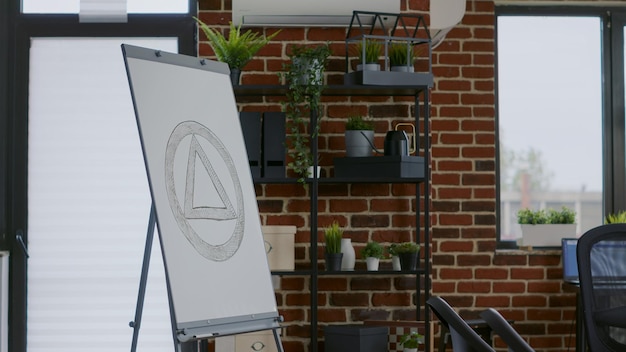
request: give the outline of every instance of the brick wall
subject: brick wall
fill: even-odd
[[[573,351],[574,332],[575,292],[561,281],[560,253],[496,252],[495,125],[494,2],[476,0],[467,2],[467,12],[462,22],[433,53],[434,86],[431,92],[432,186],[431,203],[433,284],[431,293],[445,297],[465,318],[474,318],[485,307],[495,307],[509,319],[515,320],[515,327],[539,351]],[[369,240],[388,243],[415,239],[415,186],[409,185],[320,185],[318,226],[323,227],[338,219],[355,246],[357,254],[357,270],[366,267],[357,252]],[[415,279],[402,277],[332,276],[319,279],[319,324],[354,322],[370,319],[385,320],[414,320],[416,307],[414,299]],[[343,154],[343,127],[346,117],[357,112],[376,119],[377,144],[381,146],[385,131],[391,129],[395,122],[413,116],[413,99],[386,97],[324,98],[322,130],[319,140],[324,173],[331,173],[332,158]],[[318,44],[330,40],[333,53],[327,71],[327,84],[343,83],[345,29],[329,28],[286,28],[243,70],[242,84],[276,84],[290,44]],[[256,190],[263,223],[269,225],[296,225],[296,267],[307,268],[310,218],[308,190],[299,185],[257,185]],[[280,312],[285,318],[284,348],[288,352],[308,351],[310,311],[310,283],[306,277],[285,276],[276,295]],[[201,0],[199,16],[204,22],[217,27],[226,27],[231,19],[230,0]],[[280,106],[274,98],[240,100],[240,109],[250,111],[269,110],[280,111]],[[423,13],[428,10],[428,1],[402,0],[402,11]],[[206,41],[199,44],[199,56],[212,57],[212,52]],[[266,28],[266,33],[273,33],[277,28]]]

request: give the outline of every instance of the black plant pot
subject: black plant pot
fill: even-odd
[[[398,257],[399,256],[401,268],[402,271],[414,271],[417,269],[418,253],[419,252],[414,252],[416,253],[399,253]]]
[[[326,271],[341,271],[341,267],[343,255],[343,253],[325,253],[325,259]]]
[[[236,68],[232,68],[230,71],[230,78],[233,86],[235,86],[239,85],[240,78],[241,74],[241,70]]]

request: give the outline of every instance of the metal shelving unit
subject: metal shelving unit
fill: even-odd
[[[317,352],[318,331],[317,306],[318,280],[319,276],[396,275],[415,275],[417,300],[416,321],[425,321],[425,341],[430,341],[430,318],[427,307],[420,307],[420,302],[425,302],[430,296],[431,284],[430,275],[431,271],[430,256],[430,217],[428,205],[430,201],[430,150],[429,111],[428,106],[430,84],[411,86],[404,85],[398,86],[329,85],[325,87],[322,96],[411,96],[415,98],[415,118],[416,134],[421,140],[421,154],[424,158],[424,178],[398,178],[394,177],[376,178],[337,178],[331,177],[305,179],[310,189],[311,238],[310,243],[310,269],[290,272],[273,272],[272,274],[289,276],[294,275],[310,277],[311,283],[311,312],[310,331],[311,337],[310,352]],[[318,225],[317,220],[318,188],[320,184],[331,184],[333,183],[369,183],[376,184],[385,183],[389,184],[402,183],[416,184],[416,224],[415,235],[418,243],[423,230],[424,240],[421,244],[424,260],[417,270],[410,272],[386,271],[370,272],[366,271],[334,272],[319,271],[317,258],[318,244]],[[285,96],[287,87],[279,85],[242,85],[233,87],[236,97]],[[284,184],[297,182],[296,178],[257,178],[253,181],[258,184]],[[312,152],[315,156],[318,150],[317,139],[313,137],[311,145]],[[421,208],[420,202],[421,197],[425,205],[423,221],[420,221]],[[311,124],[315,124],[317,116],[312,113]],[[423,116],[419,115],[420,107],[425,107]],[[421,194],[419,185],[424,185],[424,194]],[[419,130],[420,122],[423,122],[423,130]],[[431,348],[427,345],[426,352]],[[317,160],[313,163],[317,166]]]

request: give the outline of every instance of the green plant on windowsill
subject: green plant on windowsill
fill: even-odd
[[[576,212],[569,208],[564,206],[559,210],[551,209],[542,209],[534,211],[527,208],[519,210],[517,214],[518,223],[521,224],[575,224]]]
[[[282,102],[282,111],[286,114],[287,126],[287,139],[288,155],[292,158],[288,165],[298,176],[298,182],[304,183],[310,166],[315,165],[311,148],[311,139],[318,137],[322,115],[320,109],[321,93],[325,87],[323,77],[328,58],[331,54],[330,47],[326,44],[314,47],[298,46],[292,47],[290,54],[290,62],[283,64],[283,72],[278,74],[286,83],[288,87],[286,95],[287,99]],[[317,114],[316,123],[312,126],[310,122],[311,114]]]

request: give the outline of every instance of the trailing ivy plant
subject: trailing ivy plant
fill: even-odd
[[[293,46],[289,55],[290,61],[283,65],[283,71],[279,74],[285,81],[288,87],[285,100],[282,104],[282,110],[286,114],[287,140],[288,153],[291,159],[288,165],[299,177],[298,181],[304,183],[309,167],[314,165],[313,155],[311,151],[311,138],[317,138],[319,133],[321,117],[320,108],[321,93],[324,89],[323,76],[328,58],[331,54],[330,47],[326,44],[314,47],[298,46]],[[309,126],[312,113],[317,115],[315,126]]]

